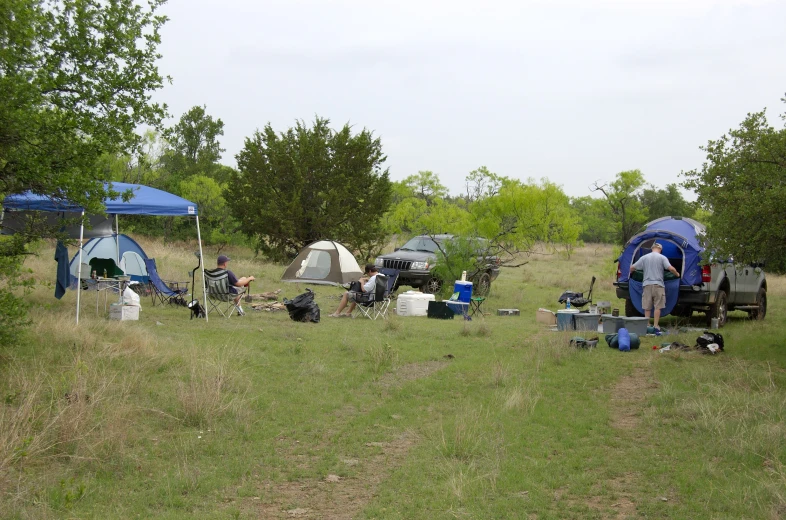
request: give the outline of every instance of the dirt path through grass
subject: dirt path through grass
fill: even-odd
[[[620,378],[612,390],[610,405],[611,424],[619,433],[620,438],[624,439],[632,451],[638,448],[634,445],[647,436],[642,428],[642,417],[646,401],[659,388],[651,367],[649,363],[635,365],[630,373]],[[588,498],[587,506],[601,513],[602,518],[620,520],[638,517],[636,502],[637,496],[634,490],[640,489],[641,477],[636,471],[630,471],[602,483],[607,492],[604,494],[598,488],[596,496]],[[609,496],[613,497],[609,504]]]
[[[403,463],[408,453],[418,442],[418,435],[411,431],[404,431],[390,440],[382,442],[372,441],[366,442],[364,448],[367,455],[361,459],[345,458],[340,461],[350,471],[351,476],[344,477],[330,473],[322,479],[303,479],[285,482],[263,482],[258,485],[259,495],[245,500],[242,509],[260,518],[285,518],[349,520],[356,517],[373,498],[379,486],[392,471]],[[410,382],[426,378],[449,365],[447,361],[428,361],[403,365],[385,374],[369,385],[369,390],[382,391],[383,400],[388,398],[393,390]],[[318,464],[318,456],[307,459],[291,454],[293,465]],[[331,449],[330,444],[319,447],[318,451],[323,452]],[[356,416],[361,413],[370,413],[353,410],[348,416]]]

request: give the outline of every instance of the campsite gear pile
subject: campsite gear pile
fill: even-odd
[[[293,321],[318,323],[320,320],[320,311],[319,307],[314,300],[314,293],[311,289],[307,289],[305,293],[300,294],[291,300],[287,299],[283,300],[290,317]]]
[[[560,296],[558,300],[559,303],[566,305],[566,308],[571,308],[573,307],[580,308],[592,302],[592,292],[596,279],[593,275],[587,297],[585,298],[583,292],[564,291]]]
[[[639,349],[640,345],[640,340],[639,335],[635,333],[630,333],[626,328],[621,328],[615,333],[605,334],[605,340],[610,348],[618,349],[621,351],[627,351]]]
[[[702,335],[697,338],[695,345],[691,347],[677,341],[657,349],[661,352],[674,351],[697,351],[703,354],[715,354],[724,351],[724,340],[722,334],[713,333],[709,331],[705,331]]]
[[[590,349],[596,347],[599,341],[599,337],[595,337],[587,339],[578,336],[571,338],[570,342],[570,346],[578,348],[583,348]]]

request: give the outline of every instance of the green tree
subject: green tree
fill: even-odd
[[[91,213],[101,212],[106,195],[120,195],[104,189],[106,170],[96,165],[101,157],[131,154],[140,147],[141,139],[134,130],[141,125],[157,127],[165,115],[165,107],[149,101],[151,92],[161,87],[164,81],[157,68],[159,31],[166,18],[155,13],[165,0],[149,0],[145,8],[133,0],[5,0],[0,3],[0,159],[0,197],[29,190],[41,195],[63,198],[83,206]],[[43,236],[52,236],[57,230],[41,228],[30,233],[0,240],[0,317],[5,339],[10,338],[24,321],[21,301],[14,293],[14,273],[30,242]]]
[[[429,171],[421,171],[417,174],[410,176],[402,181],[393,183],[393,203],[383,217],[384,227],[388,235],[392,234],[408,236],[423,234],[433,235],[447,233],[460,234],[466,226],[468,214],[465,208],[456,204],[448,199],[448,192],[446,187],[442,185],[437,174]]]
[[[604,196],[618,227],[618,239],[621,244],[625,244],[646,221],[646,214],[638,196],[645,185],[645,180],[640,170],[621,171],[617,174],[615,180],[610,183],[604,184],[596,182],[591,191],[599,192]]]
[[[338,131],[331,130],[328,119],[317,117],[311,127],[301,121],[285,132],[277,134],[269,124],[246,140],[244,147],[237,156],[239,172],[233,174],[228,188],[233,195],[228,201],[233,214],[240,222],[243,233],[254,240],[257,248],[272,259],[281,260],[291,258],[308,243],[321,239],[335,239],[361,252],[361,256],[371,256],[370,248],[386,235],[380,219],[389,207],[392,189],[387,169],[381,169],[385,160],[380,139],[365,129],[355,134],[347,123]]]
[[[178,123],[162,132],[167,145],[161,160],[162,164],[163,174],[159,182],[159,187],[168,191],[176,191],[181,182],[194,175],[203,175],[214,178],[220,182],[229,180],[219,178],[221,173],[225,173],[219,162],[224,151],[218,139],[224,134],[224,124],[221,119],[215,119],[208,114],[205,106],[194,106],[180,117]]]
[[[738,128],[732,130],[701,148],[707,155],[703,167],[682,173],[686,179],[684,186],[696,191],[700,208],[710,212],[705,243],[719,255],[732,257],[739,262],[757,262],[766,259],[770,268],[782,271],[786,268],[786,219],[784,209],[786,198],[786,128],[776,129],[768,123],[765,111],[748,114]],[[786,113],[782,117],[786,122]]]
[[[571,206],[575,214],[580,218],[581,226],[581,231],[578,238],[584,242],[597,243],[615,243],[618,239],[618,228],[608,203],[604,198],[600,198],[588,196],[571,199]]]
[[[665,189],[658,189],[654,187],[646,188],[641,191],[639,198],[642,207],[646,212],[648,221],[667,216],[672,216],[693,217],[695,212],[695,205],[685,200],[678,188],[677,184],[668,184]]]
[[[465,200],[469,203],[482,199],[482,198],[495,196],[499,191],[505,178],[489,171],[487,167],[482,166],[477,169],[470,172],[465,179],[465,185],[466,189]]]
[[[163,82],[155,63],[158,58],[159,30],[166,18],[155,13],[164,0],[151,0],[145,10],[133,0],[102,1],[98,0],[6,0],[0,6],[0,104],[0,195],[32,190],[39,194],[63,197],[98,213],[104,200],[103,172],[95,167],[97,160],[105,154],[128,153],[138,148],[142,140],[134,131],[142,124],[157,126],[165,114],[165,107],[150,102],[150,92],[161,87]]]

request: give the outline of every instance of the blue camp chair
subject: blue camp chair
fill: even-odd
[[[150,280],[151,294],[154,307],[157,302],[162,305],[166,303],[186,306],[185,296],[188,291],[188,282],[174,282],[162,280],[157,270],[155,258],[145,259],[145,264]]]

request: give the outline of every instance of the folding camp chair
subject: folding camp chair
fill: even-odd
[[[370,319],[375,320],[379,318],[387,319],[387,313],[398,276],[398,270],[389,270],[390,274],[384,274],[380,273],[376,275],[374,293],[366,293],[369,298],[365,301],[362,300],[357,302],[356,310],[362,315]]]
[[[158,302],[161,306],[166,303],[186,306],[185,297],[188,291],[188,282],[169,282],[161,279],[158,272],[155,259],[150,258],[144,260],[150,281],[151,294],[153,306]]]
[[[226,318],[230,317],[238,310],[234,302],[245,290],[244,288],[234,287],[237,292],[232,292],[229,283],[227,270],[222,268],[211,269],[204,271],[207,293],[208,309],[205,309],[209,316],[210,312],[216,311]]]

